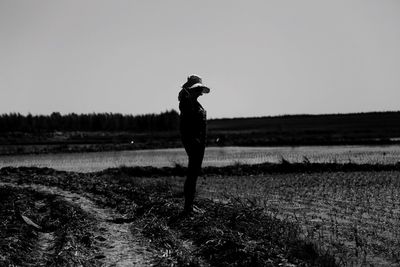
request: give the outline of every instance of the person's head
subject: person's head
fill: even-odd
[[[184,89],[188,92],[189,96],[189,97],[197,99],[200,96],[204,94],[206,94],[210,92],[210,89],[202,83],[202,78],[199,76],[194,74],[189,76],[188,77],[186,83],[182,85],[183,90]]]

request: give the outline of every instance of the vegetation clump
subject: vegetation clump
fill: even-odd
[[[91,218],[77,207],[70,205],[54,195],[49,195],[26,189],[5,186],[0,188],[0,218],[2,223],[0,225],[0,266],[28,266],[32,265],[55,266],[69,266],[74,265],[95,266],[99,263],[93,257],[94,253],[91,241],[91,234],[94,226]],[[28,224],[29,220],[37,224],[38,227]]]
[[[368,171],[396,171],[400,170],[400,164],[357,164],[349,162],[350,163],[312,163],[308,161],[300,163],[292,163],[283,158],[280,163],[269,163],[269,162],[257,164],[242,164],[238,163],[234,165],[219,167],[215,167],[211,166],[202,168],[202,175],[225,175],[223,176],[240,175],[244,176],[253,175],[258,175],[274,173],[309,173],[332,172],[345,172]],[[173,167],[166,167],[158,168],[149,166],[145,167],[132,167],[122,166],[118,168],[110,168],[103,171],[100,173],[119,175],[127,175],[137,177],[154,177],[177,176],[185,176],[187,168],[177,164]]]
[[[142,236],[150,240],[153,245],[153,249],[158,251],[158,256],[155,262],[156,266],[271,266],[291,264],[302,266],[335,266],[334,258],[319,250],[316,245],[301,239],[299,233],[299,226],[294,223],[268,215],[256,206],[250,205],[245,201],[238,201],[225,204],[205,199],[198,199],[196,212],[188,216],[182,216],[181,212],[183,204],[182,193],[167,182],[160,182],[156,179],[135,178],[124,173],[117,174],[110,172],[83,174],[64,172],[59,172],[49,169],[23,168],[8,168],[0,170],[0,176],[7,172],[7,177],[21,183],[31,182],[60,187],[64,189],[80,193],[85,192],[91,194],[97,203],[115,208],[121,213],[127,221],[132,222],[131,232],[138,237]]]

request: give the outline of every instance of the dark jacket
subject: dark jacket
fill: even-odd
[[[185,144],[185,140],[190,142],[195,141],[199,141],[203,145],[205,144],[206,136],[206,127],[207,125],[206,112],[199,102],[196,100],[189,98],[187,90],[182,89],[178,96],[179,101],[180,117],[180,131],[182,139]]]

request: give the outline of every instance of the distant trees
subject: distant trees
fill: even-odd
[[[131,131],[140,132],[163,131],[177,130],[179,123],[179,116],[178,112],[174,110],[170,110],[159,114],[131,115],[124,115],[117,113],[102,113],[80,114],[71,113],[66,115],[62,115],[58,112],[54,112],[50,115],[35,115],[29,114],[25,116],[18,113],[0,114],[0,132],[42,132],[65,131]]]

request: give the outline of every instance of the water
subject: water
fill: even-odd
[[[311,162],[330,162],[345,163],[349,162],[358,163],[369,163],[392,164],[400,161],[400,145],[392,145],[388,146],[310,146],[288,147],[208,147],[206,150],[203,166],[221,166],[239,163],[255,164],[265,162],[280,162],[282,158],[292,162],[301,162],[307,159]],[[129,166],[150,166],[159,167],[172,166],[175,164],[187,165],[187,158],[184,149],[158,149],[156,150],[118,151],[78,153],[66,153],[54,154],[32,155],[0,156],[0,167],[11,166],[27,166],[48,167],[60,170],[84,172],[91,172],[113,167],[118,167],[122,165]]]

